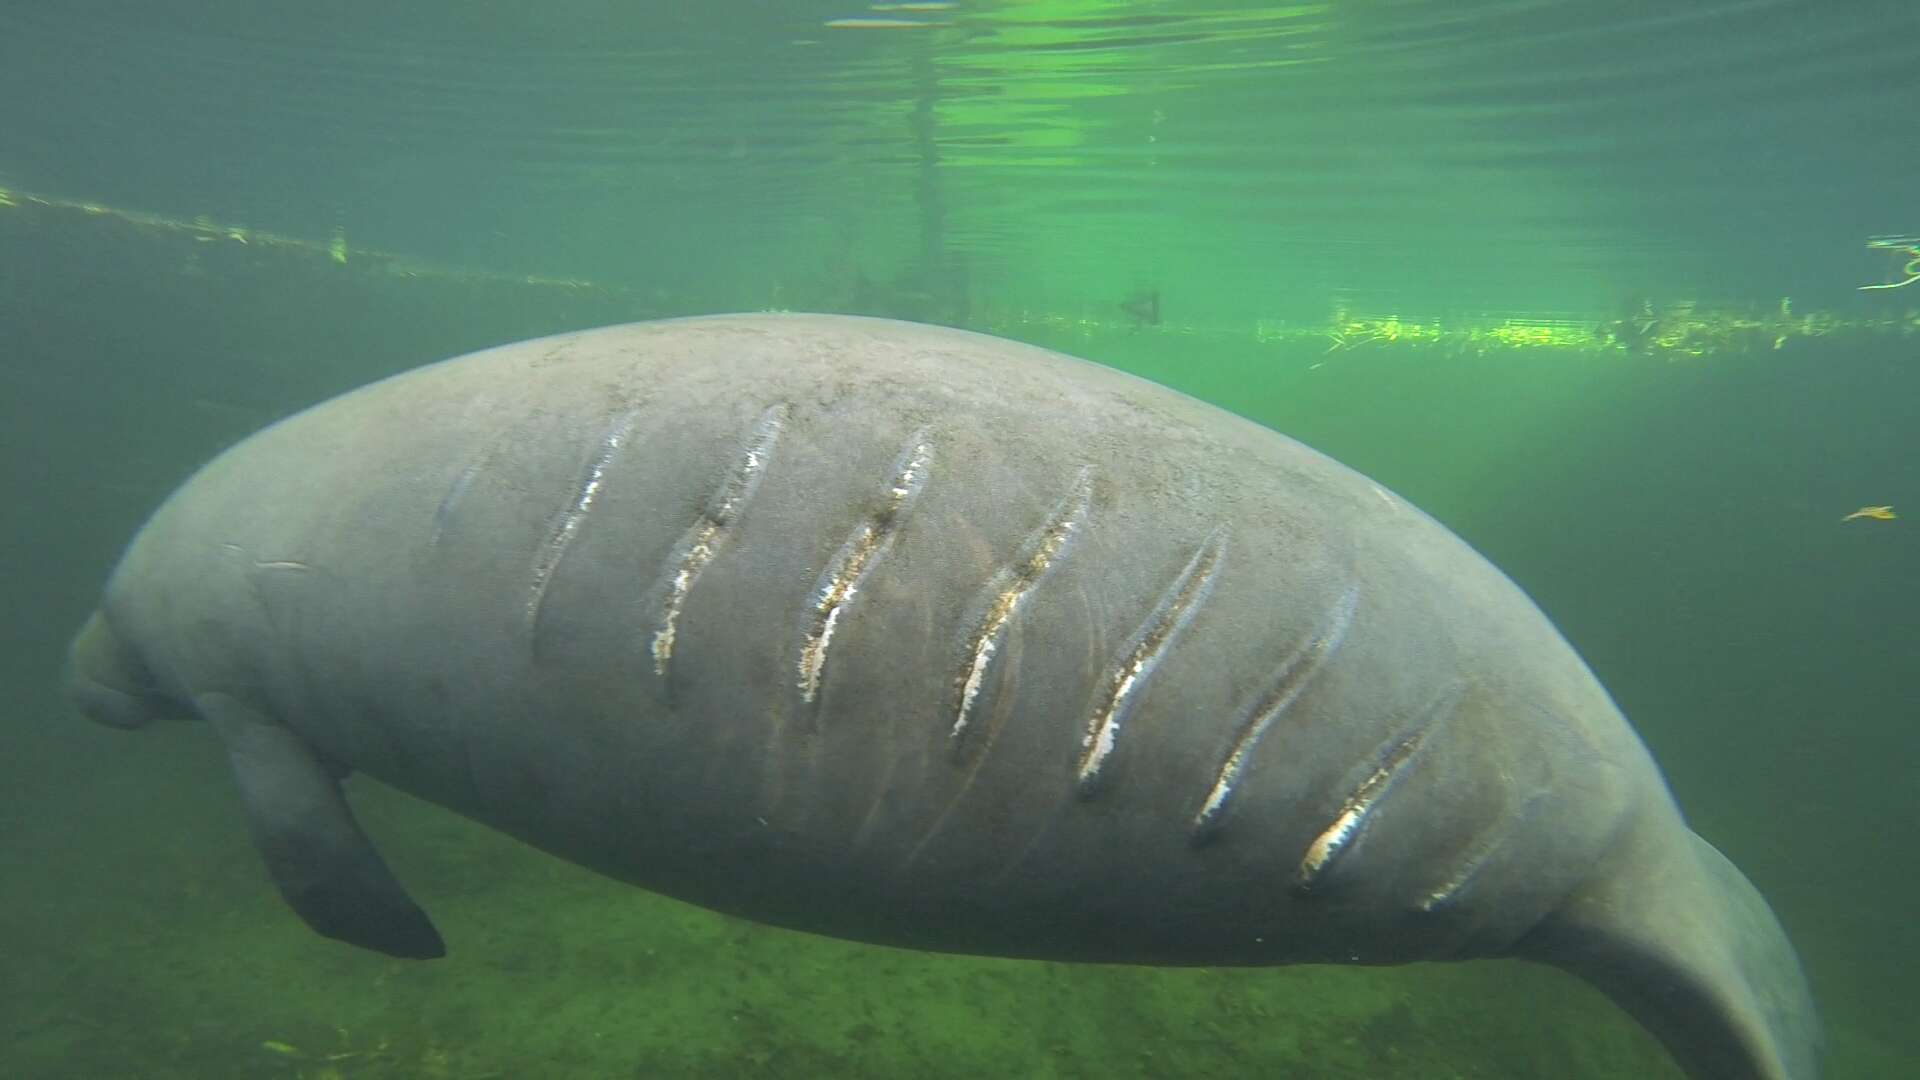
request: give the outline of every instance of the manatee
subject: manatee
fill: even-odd
[[[356,770],[607,875],[723,912],[789,928],[906,948],[1086,962],[1169,965],[1379,964],[1517,956],[1589,979],[1651,1030],[1693,1077],[1809,1080],[1817,1074],[1819,1026],[1796,955],[1769,907],[1741,872],[1686,826],[1651,756],[1576,652],[1518,587],[1457,537],[1385,488],[1287,437],[1147,381],[1046,350],[950,329],[844,316],[758,314],[638,323],[511,344],[394,376],[283,420],[216,457],[169,498],[133,540],[69,652],[69,693],[86,714],[120,728],[197,717],[224,740],[253,836],[282,895],[318,933],[401,957],[442,956],[442,939],[357,826],[339,782]]]

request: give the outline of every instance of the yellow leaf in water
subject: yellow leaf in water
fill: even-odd
[[[1842,520],[1843,522],[1858,519],[1895,520],[1897,516],[1890,505],[1865,506],[1845,516]]]

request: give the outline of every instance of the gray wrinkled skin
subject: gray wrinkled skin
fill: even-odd
[[[206,718],[228,745],[254,834],[283,893],[320,932],[406,957],[439,955],[441,940],[357,829],[336,781],[356,769],[612,876],[748,919],[911,948],[1100,962],[1237,965],[1523,956],[1590,978],[1649,1026],[1696,1078],[1813,1078],[1818,1030],[1796,958],[1766,904],[1738,872],[1685,826],[1645,749],[1576,654],[1518,588],[1449,532],[1380,486],[1290,439],[1160,387],[1058,354],[959,331],[842,316],[748,315],[636,324],[510,345],[393,377],[278,423],[216,459],[168,500],[134,541],[72,651],[71,694],[97,720],[130,727],[167,715]]]

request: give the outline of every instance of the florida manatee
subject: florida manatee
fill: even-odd
[[[356,825],[338,782],[355,769],[606,874],[711,908],[773,924],[900,947],[1076,961],[1182,965],[1401,962],[1520,956],[1590,979],[1655,1033],[1694,1077],[1808,1080],[1816,1075],[1818,1026],[1798,961],[1770,908],[1737,869],[1685,825],[1650,755],[1574,650],[1520,590],[1458,538],[1380,485],[1275,432],[1129,375],[1037,348],[954,330],[835,315],[744,315],[639,323],[513,344],[395,376],[279,422],[220,455],[172,495],[137,535],[71,649],[69,693],[96,720],[131,728],[165,716],[206,720],[226,745],[254,838],[282,895],[320,933],[406,958],[442,955],[443,942]]]

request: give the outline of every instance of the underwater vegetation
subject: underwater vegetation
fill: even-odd
[[[1613,354],[1673,361],[1752,355],[1783,348],[1789,341],[1920,337],[1920,305],[1872,316],[1795,310],[1790,297],[1760,308],[1714,307],[1689,299],[1638,299],[1612,317],[1531,317],[1477,313],[1366,312],[1338,303],[1322,322],[1258,318],[1250,325],[1184,322],[1168,316],[1159,286],[1147,285],[1078,313],[1011,307],[966,294],[964,273],[945,275],[963,286],[960,304],[937,304],[934,285],[917,269],[883,286],[856,269],[847,282],[809,282],[777,287],[761,306],[765,310],[843,310],[919,318],[1009,336],[1068,341],[1110,333],[1154,332],[1173,337],[1317,347],[1325,354],[1398,348],[1445,356],[1517,351],[1556,354]],[[435,263],[376,248],[353,246],[338,227],[325,240],[293,237],[200,218],[189,220],[0,187],[0,210],[40,217],[55,226],[92,224],[143,237],[152,242],[186,244],[185,269],[194,274],[214,250],[227,249],[255,260],[282,260],[285,268],[321,266],[340,273],[456,284],[524,286],[616,304],[633,319],[683,314],[698,307],[659,289],[566,276],[500,273]],[[1867,246],[1906,255],[1903,280],[1859,288],[1892,290],[1920,280],[1920,238],[1903,235],[1871,238]]]

